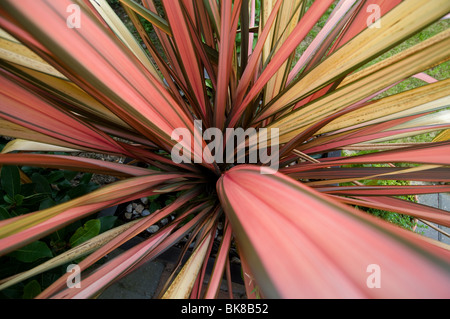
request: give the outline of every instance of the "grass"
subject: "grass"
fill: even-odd
[[[382,55],[371,61],[354,72],[356,72],[369,66],[386,59],[431,37],[449,28],[450,28],[450,19],[437,21],[402,43],[396,46]],[[299,46],[296,51],[293,61],[293,66],[297,62],[302,54],[324,26],[337,3],[337,0],[326,12],[308,34],[303,42]],[[377,99],[409,90],[413,88],[420,87],[426,83],[416,78],[409,78],[388,90],[377,96]],[[423,72],[439,80],[449,79],[450,75],[450,61],[448,61]],[[308,8],[311,5],[312,1],[308,0],[307,4]]]
[[[429,26],[406,41],[405,41],[369,63],[365,67],[366,67],[390,57],[427,39],[449,28],[450,28],[450,19],[440,20]],[[393,87],[378,95],[375,99],[379,99],[388,96],[393,95],[422,86],[427,84],[424,81],[411,77]],[[450,78],[450,60],[423,72],[440,81]],[[420,134],[418,135],[390,141],[390,142],[395,143],[431,142],[433,139],[440,131],[437,131]],[[450,109],[449,105],[446,109]]]
[[[393,212],[380,210],[376,209],[356,206],[355,208],[371,214],[375,216],[383,219],[389,222],[397,225],[403,228],[410,230],[414,230],[417,226],[417,220],[410,216]],[[408,185],[411,183],[409,181],[401,180],[360,180],[360,182],[365,185]],[[354,164],[352,165],[346,165],[346,167],[366,167],[370,166],[375,167],[380,167],[389,166],[386,164]],[[347,152],[344,150],[342,156],[352,156],[361,155],[374,152],[375,151]],[[398,198],[414,202],[418,202],[415,195],[408,195],[406,196],[398,196]],[[341,183],[340,186],[354,186],[354,183]],[[419,227],[428,227],[422,225]]]
[[[363,68],[371,65],[388,58],[429,38],[449,28],[450,28],[450,19],[438,21],[423,30],[404,42],[398,45],[384,54],[362,67]],[[418,87],[422,86],[427,83],[415,78],[409,78],[377,96],[377,99],[396,94]],[[450,78],[450,61],[448,61],[423,72],[438,80],[442,80]]]

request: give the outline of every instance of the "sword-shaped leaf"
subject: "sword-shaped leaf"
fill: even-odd
[[[420,238],[420,236],[404,230],[340,204],[293,180],[279,173],[261,174],[258,167],[248,166],[240,166],[230,170],[218,180],[217,188],[220,200],[233,228],[241,252],[245,257],[257,283],[261,288],[264,296],[271,298],[356,298],[364,297],[405,298],[445,298],[449,296],[450,274],[449,270],[450,254]],[[378,289],[370,289],[370,270],[374,264],[381,273],[381,283]],[[284,257],[289,255],[289,261]]]

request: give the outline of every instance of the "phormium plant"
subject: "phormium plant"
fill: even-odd
[[[449,0],[316,0],[263,1],[245,0],[162,0],[163,13],[151,0],[119,0],[145,45],[137,41],[104,0],[42,0],[26,1],[2,0],[0,4],[1,49],[0,70],[0,134],[17,138],[5,147],[0,157],[0,165],[33,166],[111,175],[120,180],[89,193],[55,206],[0,221],[0,255],[9,254],[99,210],[142,197],[168,193],[179,193],[176,200],[150,215],[105,232],[60,255],[38,271],[85,256],[77,265],[82,270],[80,288],[67,287],[68,274],[53,282],[38,298],[84,298],[97,296],[105,287],[172,246],[187,235],[194,249],[186,263],[179,265],[162,298],[215,298],[223,275],[230,279],[229,248],[238,247],[248,298],[259,296],[269,298],[450,297],[450,255],[447,247],[357,210],[353,206],[392,211],[450,226],[450,213],[401,199],[397,196],[450,191],[450,185],[364,185],[363,179],[449,182],[450,149],[448,112],[450,79],[435,81],[422,72],[449,60],[450,30],[446,30],[412,47],[367,67],[369,62],[446,15],[450,10]],[[177,217],[150,237],[88,274],[83,271],[113,250],[171,213]],[[47,151],[79,152],[86,151],[132,158],[129,165],[75,156],[43,154]],[[401,93],[377,99],[378,94],[413,75],[428,82],[424,85]],[[207,289],[202,289],[206,265],[219,223],[225,226]],[[385,143],[391,139],[442,129],[434,142],[417,144]],[[332,11],[325,24],[297,61],[293,60],[297,49],[327,10]],[[357,156],[323,156],[338,149],[377,150],[369,154]],[[3,280],[0,289],[30,277],[27,272]],[[256,149],[277,160],[276,167],[253,155]],[[243,130],[245,139],[236,144],[230,129]],[[153,37],[146,33],[142,18],[153,24]],[[381,282],[371,282],[371,269],[378,269]],[[352,167],[348,164],[382,164],[388,165]],[[227,161],[219,160],[226,149]]]

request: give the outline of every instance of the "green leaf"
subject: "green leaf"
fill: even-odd
[[[48,194],[35,194],[28,196],[24,197],[24,201],[23,205],[36,205],[43,202],[45,200],[49,198]]]
[[[18,284],[11,286],[0,291],[0,295],[2,299],[19,299],[23,298],[23,290],[24,286],[23,283],[18,283]]]
[[[36,186],[36,188],[35,188],[37,193],[51,194],[52,190],[50,184],[46,178],[40,174],[36,173],[34,174],[33,174],[31,178],[33,182]]]
[[[4,195],[3,198],[5,202],[12,205],[13,203],[14,205],[14,199],[12,198],[8,195]]]
[[[88,184],[90,182],[93,175],[92,173],[87,173],[85,174],[81,177],[80,182],[82,184]]]
[[[16,194],[20,193],[20,175],[19,170],[17,166],[11,166],[7,165],[2,167],[0,178],[1,180],[1,185],[2,187],[11,198],[13,198]]]
[[[160,195],[158,194],[156,195],[148,196],[149,201],[151,202],[157,199]]]
[[[161,208],[161,206],[158,202],[154,201],[150,203],[149,209],[150,213],[152,213]]]
[[[62,194],[56,198],[55,199],[58,205],[59,204],[64,203],[70,201],[71,199],[72,198],[68,195],[66,194]]]
[[[34,299],[37,295],[41,293],[41,287],[38,281],[37,280],[33,280],[26,284],[24,288],[23,299]]]
[[[39,210],[41,210],[46,209],[56,205],[58,203],[53,200],[54,199],[48,198],[46,199],[44,199],[41,203],[40,201]]]
[[[9,254],[18,260],[23,262],[30,263],[42,258],[49,257],[53,257],[53,255],[47,244],[41,241],[36,241],[17,250]]]
[[[17,206],[21,206],[23,204],[24,196],[20,194],[16,194],[14,197],[14,200]]]
[[[61,191],[69,190],[72,189],[72,185],[71,182],[65,179],[63,179],[63,180],[57,183],[58,187]]]
[[[65,173],[65,171],[59,170],[56,171],[52,171],[46,178],[49,183],[55,183],[64,178],[68,179]],[[76,173],[77,175],[77,172],[69,172],[72,173]]]
[[[67,195],[72,199],[76,198],[91,192],[98,188],[100,186],[99,185],[91,183],[88,184],[84,183],[83,182],[82,184],[80,180],[80,184],[73,188],[67,192]]]
[[[21,187],[20,194],[24,196],[25,197],[31,196],[31,195],[35,194],[35,189],[36,185],[33,183],[28,183],[26,184],[22,184]]]
[[[25,207],[21,206],[22,207],[18,207],[14,208],[14,210],[15,216],[20,215],[28,214],[30,211],[31,210]]]
[[[78,172],[76,171],[61,171],[62,174],[64,178],[68,180],[69,181],[73,180],[78,174]]]
[[[2,220],[7,219],[11,217],[8,212],[5,208],[0,206],[0,220]]]
[[[101,225],[99,234],[110,229],[114,226],[115,221],[117,220],[117,216],[104,216],[99,218]]]
[[[99,219],[94,219],[88,221],[81,227],[77,229],[75,233],[71,237],[69,241],[71,247],[74,247],[94,237],[99,234],[101,226],[101,223]]]

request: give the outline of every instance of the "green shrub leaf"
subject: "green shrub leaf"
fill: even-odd
[[[51,194],[52,190],[52,189],[49,182],[48,181],[45,177],[38,173],[34,173],[31,178],[33,182],[36,186],[36,192],[41,193],[47,194]]]
[[[14,200],[17,206],[21,206],[23,202],[24,198],[24,196],[20,194],[16,194],[14,197]]]
[[[38,281],[37,280],[33,280],[26,284],[24,288],[23,299],[33,299],[38,295],[41,293],[41,287]]]
[[[1,180],[1,185],[2,187],[11,198],[14,198],[16,194],[20,194],[20,175],[19,170],[17,166],[9,166],[7,165],[2,167],[0,178]]]
[[[78,228],[74,234],[71,237],[69,241],[71,247],[74,247],[96,236],[100,233],[101,223],[99,219],[94,219],[86,222],[82,227]]]
[[[101,224],[100,233],[101,233],[110,229],[114,226],[115,221],[117,220],[117,216],[104,216],[99,218]]]
[[[10,218],[10,216],[8,212],[5,208],[0,206],[0,220],[2,220]]]
[[[47,244],[41,241],[36,241],[17,250],[9,254],[18,260],[23,262],[30,263],[42,258],[49,257],[53,257],[53,255]]]

